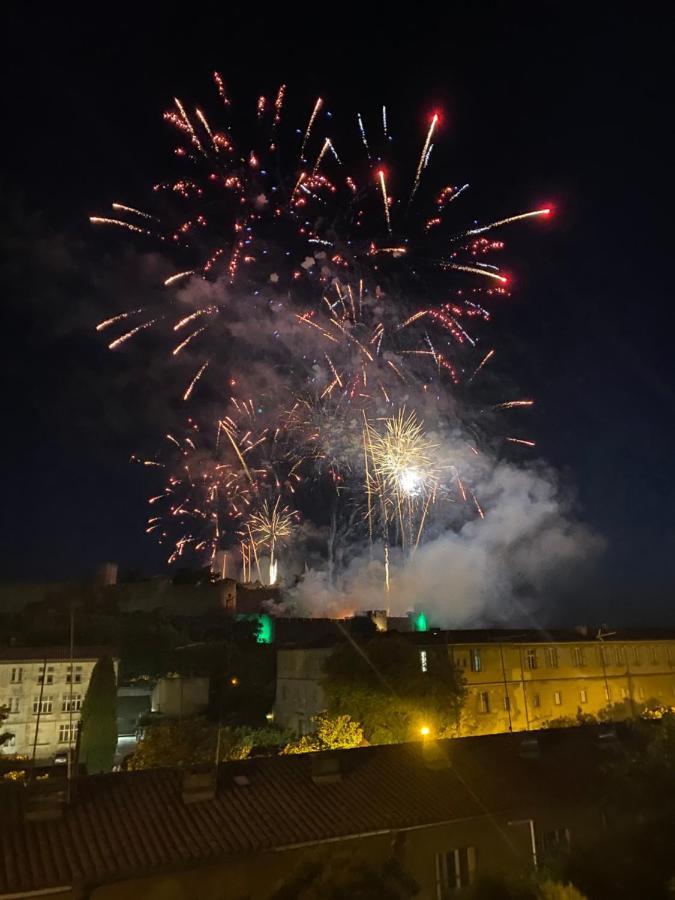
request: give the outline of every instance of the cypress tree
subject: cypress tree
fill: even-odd
[[[82,707],[79,740],[79,762],[85,765],[88,774],[110,771],[112,769],[117,740],[116,703],[116,681],[113,661],[108,655],[98,660],[94,667]]]

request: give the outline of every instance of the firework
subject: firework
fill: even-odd
[[[373,499],[380,513],[385,556],[385,586],[389,586],[388,553],[392,525],[398,543],[404,551],[414,552],[420,541],[430,506],[435,501],[441,477],[445,467],[439,461],[439,446],[427,436],[414,411],[409,413],[402,409],[395,415],[379,423],[364,422],[364,449],[366,460],[366,478],[365,489],[368,496],[368,517],[373,515]]]
[[[339,141],[352,150],[339,156],[333,141],[324,131],[329,116],[323,98],[316,99],[295,157],[299,167],[285,171],[280,166],[281,152],[297,138],[293,129],[290,141],[282,132],[282,113],[286,87],[280,87],[274,103],[258,103],[255,116],[265,138],[253,152],[239,148],[229,124],[219,126],[199,108],[192,112],[178,99],[164,118],[178,133],[177,155],[189,165],[189,176],[156,183],[154,193],[167,198],[161,210],[148,211],[120,203],[112,204],[117,217],[93,216],[92,223],[126,228],[171,250],[179,263],[163,283],[172,293],[159,312],[110,340],[111,350],[152,329],[171,331],[201,315],[207,324],[169,347],[170,356],[182,355],[189,346],[193,367],[180,391],[186,402],[210,385],[232,377],[217,350],[242,322],[231,303],[214,304],[211,298],[186,316],[179,291],[195,279],[217,280],[250,294],[247,315],[256,314],[259,326],[274,335],[282,332],[268,309],[263,312],[254,299],[264,287],[271,303],[284,296],[285,313],[329,342],[342,344],[346,359],[355,347],[367,364],[375,357],[402,381],[443,388],[443,380],[456,381],[469,366],[462,356],[463,344],[477,340],[459,320],[473,325],[490,319],[489,308],[480,302],[506,295],[508,279],[494,263],[479,258],[504,246],[498,242],[477,240],[481,233],[530,218],[550,215],[551,207],[499,218],[484,226],[457,227],[457,216],[449,217],[452,202],[469,187],[444,187],[431,201],[432,215],[391,215],[398,207],[388,184],[392,175],[379,166],[374,176],[364,175],[357,148],[366,151],[366,172],[376,155],[366,139],[362,115],[357,116],[356,144],[348,134]],[[336,387],[361,400],[368,372],[345,374],[348,362],[333,359],[332,365],[321,352],[327,369],[324,386],[330,399]],[[432,115],[413,177],[411,197],[418,195],[440,113]],[[380,399],[397,391],[386,374],[373,383]],[[231,107],[221,76],[213,76],[226,111]],[[389,148],[388,112],[383,109],[383,139]],[[316,141],[318,149],[311,169],[304,165]],[[419,323],[414,314],[426,309],[427,322]],[[112,330],[122,319],[114,315],[106,323]],[[308,368],[299,375],[306,385],[312,379]],[[338,291],[340,301],[331,296],[329,313],[324,297]],[[438,349],[425,358],[430,342]],[[358,307],[351,301],[358,288]],[[440,294],[445,300],[428,302]],[[385,296],[386,310],[378,303]]]
[[[269,584],[273,585],[277,582],[278,566],[278,561],[276,553],[280,545],[289,539],[293,531],[295,520],[298,515],[287,506],[279,506],[282,498],[278,497],[273,505],[265,500],[261,510],[250,515],[246,523],[245,528],[253,549],[256,555],[259,548],[263,547],[269,550],[270,557],[269,570]]]
[[[163,334],[167,359],[181,376],[180,395],[193,414],[187,434],[167,441],[179,459],[168,464],[169,482],[152,501],[167,508],[148,520],[148,530],[169,542],[168,520],[181,525],[170,556],[173,561],[190,550],[212,557],[222,545],[237,539],[248,576],[263,547],[270,552],[270,582],[276,581],[277,547],[290,538],[298,483],[328,477],[337,494],[351,497],[352,507],[362,509],[372,543],[376,519],[382,529],[387,569],[390,539],[408,553],[418,545],[441,493],[455,496],[474,515],[484,516],[478,499],[455,464],[445,468],[439,461],[439,447],[427,435],[415,409],[460,435],[463,447],[477,454],[484,419],[533,404],[531,400],[486,399],[472,405],[466,394],[491,359],[495,351],[485,352],[484,337],[493,304],[507,298],[510,279],[497,262],[504,245],[483,233],[552,214],[551,206],[494,219],[480,226],[457,200],[470,185],[433,185],[430,158],[441,116],[433,112],[414,165],[380,165],[384,152],[392,159],[391,112],[382,106],[381,127],[367,136],[361,113],[349,131],[338,130],[321,96],[314,102],[304,129],[284,128],[286,86],[259,98],[252,116],[257,143],[246,133],[238,140],[231,125],[231,101],[221,76],[215,73],[219,112],[187,107],[178,97],[164,118],[179,138],[174,152],[187,171],[153,186],[154,204],[113,204],[114,215],[90,217],[95,225],[109,225],[158,244],[173,264],[163,279],[164,297],[143,307],[111,315],[98,325],[113,351],[152,332]],[[221,414],[223,386],[244,381],[256,402],[231,399]],[[507,437],[509,443],[534,446],[527,438]],[[204,409],[209,421],[198,427]]]
[[[375,472],[392,491],[407,497],[417,496],[434,483],[434,460],[439,446],[432,442],[424,433],[422,423],[417,422],[416,412],[407,413],[402,409],[394,416],[385,420],[383,432],[379,433],[369,423],[370,437],[369,444]]]
[[[189,419],[183,431],[165,435],[165,449],[155,460],[137,460],[166,472],[164,485],[148,499],[151,510],[146,529],[170,547],[168,562],[174,562],[192,550],[212,562],[222,545],[240,539],[243,522],[247,521],[254,510],[268,502],[268,498],[292,497],[302,479],[298,471],[304,457],[292,457],[282,429],[273,430],[259,422],[252,402],[230,398],[227,413],[220,418],[216,426],[203,432],[193,419]]]

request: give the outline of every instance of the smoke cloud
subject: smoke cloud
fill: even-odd
[[[391,569],[389,593],[384,592],[383,547],[375,546],[371,555],[366,549],[354,556],[342,574],[331,584],[326,567],[312,568],[289,594],[290,605],[300,613],[311,615],[346,615],[359,610],[388,608],[391,615],[403,615],[417,607],[426,611],[430,624],[442,626],[465,626],[525,618],[541,613],[550,618],[557,598],[591,565],[606,545],[604,539],[575,518],[572,501],[564,498],[555,472],[544,465],[521,467],[503,461],[495,463],[477,488],[484,504],[485,518],[467,521],[457,530],[436,534],[406,560],[394,559]]]

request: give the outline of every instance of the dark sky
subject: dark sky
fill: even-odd
[[[383,15],[384,23],[359,11],[342,15],[340,6],[268,15],[261,6],[247,19],[245,7],[199,14],[182,3],[176,13],[141,14],[124,5],[15,11],[4,20],[10,50],[3,60],[3,148],[8,154],[2,178],[3,354],[6,369],[0,578],[84,576],[104,558],[157,571],[162,557],[142,533],[146,491],[142,474],[127,462],[143,438],[153,392],[137,386],[118,358],[104,351],[90,328],[122,285],[103,277],[113,258],[124,264],[124,242],[94,239],[85,218],[121,195],[133,203],[168,162],[169,144],[161,115],[175,93],[196,100],[210,92],[210,71],[222,70],[234,94],[248,100],[284,79],[306,108],[320,91],[334,107],[378,109],[382,102],[413,123],[437,103],[445,110],[444,156],[454,173],[494,194],[497,210],[528,209],[546,199],[556,203],[556,221],[544,230],[507,236],[517,284],[507,320],[514,379],[538,400],[529,425],[541,454],[578,493],[578,514],[609,541],[597,578],[580,600],[595,617],[675,622],[675,479],[672,235],[672,37],[664,23],[604,3],[604,12],[587,12],[593,4],[487,4],[451,4],[451,13],[425,13],[420,5]]]

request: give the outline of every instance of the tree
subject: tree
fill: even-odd
[[[364,741],[363,728],[348,715],[341,715],[333,717],[323,714],[319,714],[313,718],[316,727],[312,734],[305,735],[286,745],[281,754],[293,754],[326,750],[343,749],[349,749],[361,746]]]
[[[146,728],[145,733],[137,748],[127,761],[127,768],[135,770],[170,767],[187,767],[215,762],[216,747],[219,747],[219,761],[242,759],[249,757],[255,748],[277,748],[288,741],[290,734],[274,727],[257,728],[241,727],[221,727],[219,736],[219,728],[202,716],[188,719],[158,722]]]
[[[327,700],[327,710],[330,715],[347,715],[362,724],[366,739],[371,743],[386,743],[403,741],[419,736],[421,727],[429,728],[431,734],[442,735],[449,731],[457,721],[465,693],[463,676],[450,660],[446,647],[426,648],[424,658],[415,643],[395,633],[376,636],[360,646],[351,640],[339,645],[325,663],[323,685]]]
[[[104,656],[99,659],[94,667],[82,707],[79,741],[79,763],[84,764],[89,774],[108,771],[112,769],[117,741],[116,702],[116,680],[113,662],[109,656]]]
[[[598,779],[598,804],[605,809],[606,819],[611,825],[608,831],[601,831],[585,844],[574,844],[558,863],[561,879],[572,881],[596,900],[631,900],[635,897],[647,897],[651,900],[667,900],[674,871],[673,852],[675,839],[675,714],[666,709],[655,718],[653,711],[647,718],[626,721],[619,730],[620,738],[605,750],[607,760]]]
[[[270,896],[270,900],[405,900],[417,896],[419,890],[415,881],[406,873],[395,859],[390,859],[383,863],[373,863],[338,854],[319,861],[304,863],[291,878]]]
[[[217,730],[203,718],[195,718],[157,722],[146,727],[142,738],[133,754],[128,759],[126,767],[133,770],[157,768],[191,766],[214,761],[217,737]]]
[[[606,767],[611,791],[628,811],[646,813],[654,816],[669,815],[675,807],[675,714],[667,708],[656,713],[652,711],[643,714],[643,718],[626,723],[625,732],[627,740],[623,743],[626,749]]]

